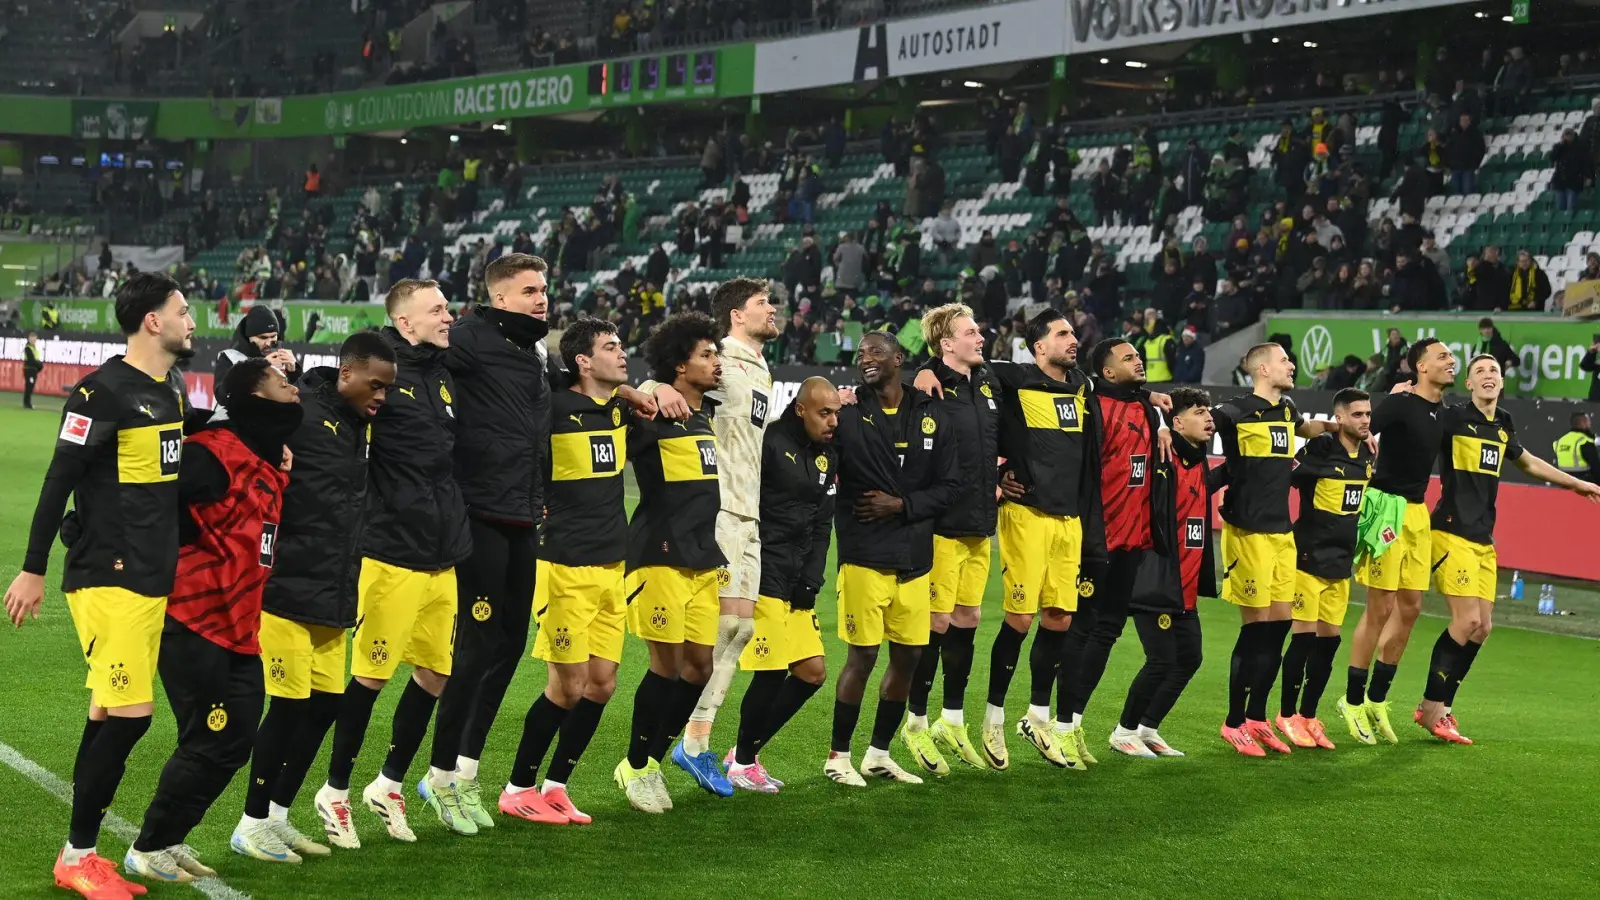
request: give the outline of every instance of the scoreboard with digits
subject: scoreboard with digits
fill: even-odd
[[[718,96],[719,50],[704,50],[591,64],[588,69],[588,106],[593,107],[633,105],[646,102]]]

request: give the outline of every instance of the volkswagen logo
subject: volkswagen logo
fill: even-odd
[[[1331,365],[1334,359],[1333,337],[1325,326],[1318,324],[1308,329],[1300,341],[1300,360],[1302,370],[1309,374],[1313,374]]]
[[[335,100],[329,100],[326,105],[325,110],[325,126],[331,130],[337,127],[339,120],[339,103]]]

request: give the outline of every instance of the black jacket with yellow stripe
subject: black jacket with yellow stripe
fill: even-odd
[[[955,452],[962,477],[960,496],[935,522],[935,534],[947,537],[981,537],[994,535],[997,521],[996,485],[998,480],[997,453],[1000,424],[1000,383],[986,366],[979,366],[964,377],[935,356],[922,367],[938,376],[944,396],[938,403],[946,414],[956,442]]]
[[[840,480],[835,522],[839,540],[838,563],[896,572],[904,579],[914,578],[932,569],[934,522],[960,498],[962,482],[953,433],[947,416],[935,400],[907,385],[896,417],[888,417],[872,388],[857,387],[857,403],[841,410],[836,435],[840,456]],[[874,490],[901,498],[904,509],[892,518],[867,523],[859,521],[853,509],[857,499]]]

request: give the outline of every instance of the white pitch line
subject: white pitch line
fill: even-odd
[[[55,796],[70,807],[72,800],[72,786],[65,781],[33,761],[8,744],[0,741],[0,761]],[[251,896],[228,885],[219,878],[204,878],[189,883],[190,886],[213,900],[251,900]],[[119,838],[131,844],[137,838],[139,831],[133,824],[113,813],[106,813],[102,824]]]

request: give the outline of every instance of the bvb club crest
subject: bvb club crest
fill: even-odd
[[[854,635],[857,630],[857,626],[853,614],[847,614],[845,626],[847,634]]]
[[[622,415],[619,407],[613,407],[611,415],[613,427],[621,427]]]
[[[1459,586],[1464,587],[1469,585],[1471,581],[1471,577],[1469,572],[1463,569],[1456,572],[1455,579],[1455,583]]]
[[[993,393],[991,388],[986,382],[985,384],[981,384],[979,389],[981,394],[986,398],[993,398]]]
[[[283,684],[286,679],[287,672],[281,657],[272,657],[269,669],[269,676],[274,683]]]
[[[445,384],[440,383],[439,393],[441,400],[449,405],[452,401],[451,395]]]
[[[571,649],[572,643],[572,639],[566,627],[561,627],[556,629],[552,642],[554,648],[560,652],[565,652]]]
[[[1296,593],[1292,603],[1292,609],[1297,612],[1302,612],[1305,608],[1306,602],[1304,594]]]
[[[473,618],[479,622],[485,622],[489,620],[492,614],[492,607],[486,598],[480,597],[474,604],[471,610]]]
[[[761,637],[756,640],[753,648],[754,656],[759,659],[766,659],[770,652],[770,650],[765,637]]]
[[[829,466],[828,460],[826,455],[819,454],[815,459],[815,465],[819,473],[827,473]]]
[[[1025,600],[1026,594],[1024,586],[1020,584],[1013,584],[1011,588],[1010,595],[1013,602],[1020,603]]]
[[[931,435],[935,433],[936,429],[936,423],[932,417],[925,416],[922,420],[921,425],[921,430],[924,435]]]
[[[1172,625],[1172,617],[1168,614],[1163,613],[1158,618],[1157,623],[1159,629],[1164,630],[1170,629]]]
[[[719,589],[727,589],[731,584],[731,572],[725,567],[719,567],[717,570],[717,582]]]
[[[110,684],[113,690],[119,692],[127,690],[131,682],[130,678],[122,663],[116,663],[111,666],[111,672],[109,678]]]
[[[1086,577],[1080,577],[1078,584],[1078,592],[1080,597],[1084,598],[1093,597],[1095,589],[1094,583]]]
[[[665,629],[668,624],[668,617],[664,606],[654,606],[650,618],[651,626],[657,629]]]
[[[1257,596],[1258,591],[1255,579],[1246,579],[1243,588],[1243,595],[1247,598],[1253,598]]]
[[[374,643],[369,652],[369,659],[375,665],[381,666],[387,661],[389,654],[386,645],[388,641],[380,639]]]
[[[225,709],[219,705],[212,708],[208,714],[206,720],[207,727],[214,732],[220,732],[226,728],[228,720],[228,715]]]

